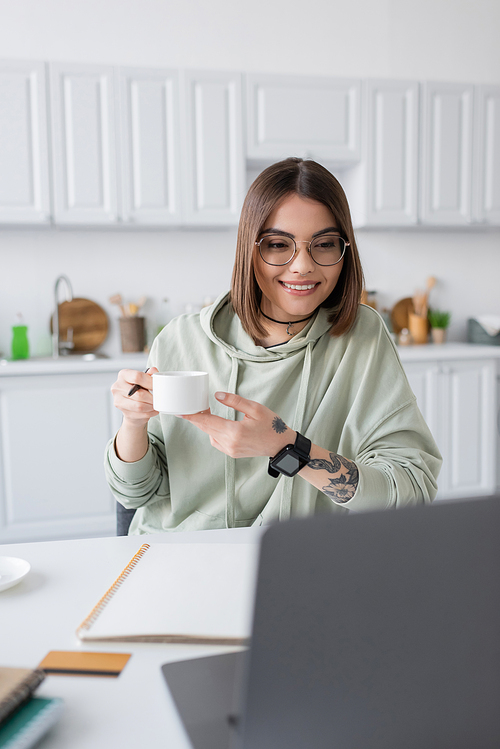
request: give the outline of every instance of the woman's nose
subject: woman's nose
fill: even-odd
[[[315,264],[310,254],[309,249],[305,242],[301,247],[297,247],[297,251],[290,265],[290,270],[302,275],[306,275],[314,270]]]

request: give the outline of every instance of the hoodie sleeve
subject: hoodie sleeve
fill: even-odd
[[[359,473],[358,487],[352,499],[341,506],[353,511],[362,511],[431,503],[437,492],[437,480],[443,460],[435,441],[420,411],[395,346],[379,315],[372,309],[362,305],[357,324],[345,353],[338,387],[333,402],[336,410],[346,403],[342,435],[338,445],[338,453],[355,462]]]
[[[155,430],[151,422],[156,421],[157,417],[151,419],[148,427],[149,447],[145,456],[138,461],[131,463],[124,462],[117,456],[115,448],[115,437],[107,443],[105,457],[105,473],[108,484],[114,497],[127,509],[135,509],[149,502],[170,499],[170,493],[168,475],[168,469],[164,442]]]
[[[115,444],[116,436],[107,443],[104,464],[106,480],[114,497],[127,509],[135,509],[153,501],[170,500],[170,493],[166,452],[160,420],[157,415],[148,422],[148,432],[149,446],[146,455],[138,461],[131,463],[122,461],[116,453]],[[148,367],[157,366],[157,338],[153,343],[148,361]]]
[[[353,458],[359,471],[359,481],[357,490],[352,499],[343,506],[353,511],[363,511],[419,504],[429,504],[434,498],[437,492],[437,479],[442,463],[442,458],[431,434],[414,400],[391,414],[366,437]]]

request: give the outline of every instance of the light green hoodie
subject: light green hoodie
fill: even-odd
[[[243,417],[214,399],[215,391],[232,392],[263,404],[279,415],[291,429],[300,431],[315,444],[356,462],[359,472],[359,484],[354,497],[339,506],[301,477],[272,479],[267,473],[268,457],[231,459],[210,445],[209,436],[187,421],[163,414],[150,420],[148,427],[150,444],[147,454],[136,463],[124,463],[116,456],[113,440],[108,444],[105,464],[107,478],[115,498],[127,508],[137,508],[129,533],[133,534],[246,526],[313,513],[359,511],[430,502],[434,497],[442,458],[417,406],[394,345],[379,315],[372,308],[361,305],[354,327],[346,336],[330,337],[326,310],[321,309],[302,331],[285,343],[268,349],[256,345],[242,327],[229,302],[227,294],[197,315],[184,315],[172,320],[154,341],[148,363],[160,370],[201,370],[209,372],[211,412],[230,419]]]

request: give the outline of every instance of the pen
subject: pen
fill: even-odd
[[[135,384],[130,390],[127,394],[128,397],[132,396],[137,390],[142,389],[146,389],[141,386],[137,384]],[[148,367],[145,371],[144,373],[146,373],[148,372],[150,368]]]

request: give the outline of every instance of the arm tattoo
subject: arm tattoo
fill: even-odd
[[[343,467],[347,470],[336,477],[329,479],[329,485],[322,487],[322,491],[330,498],[338,503],[344,503],[348,501],[353,497],[358,485],[359,477],[359,472],[354,462],[348,460],[342,456],[330,453],[330,461],[323,459],[314,459],[309,462],[308,467],[314,470],[325,470],[331,474],[337,474]]]
[[[323,469],[332,474],[337,473],[341,468],[341,463],[338,457],[334,453],[330,453],[330,461],[323,459],[314,459],[309,462],[308,466],[314,470],[319,470]]]
[[[277,416],[275,416],[272,423],[272,427],[275,432],[279,434],[283,434],[287,429],[287,427],[285,423]]]

